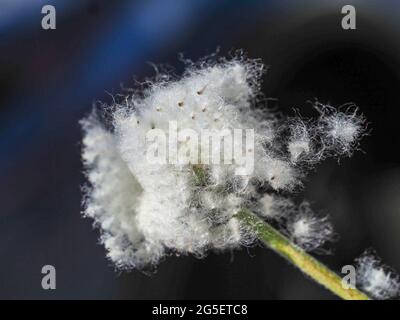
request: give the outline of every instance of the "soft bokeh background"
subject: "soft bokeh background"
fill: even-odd
[[[92,230],[91,221],[81,218],[81,186],[84,182],[80,157],[80,131],[78,120],[88,113],[97,100],[112,102],[111,95],[132,84],[134,74],[138,80],[154,74],[149,62],[168,63],[182,71],[177,54],[183,52],[187,58],[196,59],[219,48],[222,56],[236,49],[244,49],[249,57],[260,58],[270,67],[264,78],[264,92],[276,106],[290,115],[295,106],[305,115],[313,114],[309,100],[317,99],[337,105],[349,102],[357,103],[370,122],[371,135],[363,140],[361,153],[340,162],[326,161],[311,174],[304,190],[298,195],[312,201],[315,209],[330,214],[341,239],[333,245],[334,255],[321,256],[322,260],[337,270],[349,263],[366,248],[373,246],[385,261],[400,271],[400,153],[398,149],[400,140],[399,110],[400,106],[400,6],[397,0],[350,1],[357,9],[357,30],[344,31],[341,27],[341,7],[349,1],[252,0],[100,1],[0,0],[0,298],[134,299],[215,298],[272,299],[336,299],[332,295],[307,279],[274,253],[260,247],[223,254],[210,254],[207,259],[199,260],[192,257],[169,258],[160,265],[157,273],[149,276],[137,272],[118,274],[105,258],[104,249],[98,243],[98,232]],[[41,267],[46,264],[55,265],[57,272],[57,289],[49,292],[41,289]],[[57,30],[41,30],[41,6],[53,4],[57,11]]]

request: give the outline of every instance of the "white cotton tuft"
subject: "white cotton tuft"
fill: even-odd
[[[367,251],[356,260],[357,264],[357,275],[356,282],[358,287],[363,290],[374,298],[379,300],[386,299],[393,299],[400,296],[400,276],[397,274],[388,267],[382,264],[375,254]]]
[[[294,140],[290,142],[289,141],[288,147],[291,157],[291,161],[293,162],[297,162],[300,156],[304,154],[305,155],[309,153],[310,149],[310,144],[309,140],[305,139],[300,139],[298,140]]]
[[[296,213],[297,209],[294,203],[289,199],[278,196],[276,195],[266,194],[258,201],[258,207],[256,211],[260,216],[272,219],[278,220],[284,217],[289,218]]]
[[[312,164],[323,158],[321,149],[314,142],[317,135],[331,155],[349,153],[362,133],[363,120],[353,113],[337,112],[331,107],[322,109],[320,119],[315,122],[298,118],[287,121],[278,117],[258,100],[263,65],[257,61],[238,57],[233,59],[191,64],[179,80],[166,75],[158,75],[156,82],[148,81],[146,89],[126,97],[109,108],[103,121],[94,114],[81,122],[84,130],[82,157],[89,185],[85,190],[85,216],[92,218],[101,232],[101,241],[107,250],[108,257],[120,268],[140,268],[156,264],[165,256],[171,254],[192,254],[201,258],[210,250],[223,250],[250,244],[255,236],[234,215],[244,207],[253,209],[260,215],[267,218],[284,218],[291,222],[290,231],[296,242],[307,249],[314,250],[331,237],[332,229],[326,218],[318,218],[311,214],[308,205],[302,205],[298,210],[288,198],[273,195],[277,192],[290,192],[301,186],[307,164]],[[166,142],[177,141],[171,149],[168,143],[165,150],[148,137],[149,132],[160,134]],[[221,144],[200,143],[195,138],[206,133],[215,134]],[[220,146],[234,146],[234,158],[229,161],[229,153]],[[238,138],[230,145],[229,134],[240,131]],[[166,155],[155,162],[149,160],[150,155]],[[213,161],[213,156],[221,161]]]
[[[332,240],[334,235],[333,228],[327,217],[319,217],[314,214],[308,202],[303,202],[299,207],[296,215],[289,221],[288,229],[290,237],[301,247],[307,251],[312,251],[322,247],[327,242]]]
[[[359,114],[356,106],[351,105],[347,107],[345,112],[336,109],[328,105],[317,104],[315,107],[321,114],[318,124],[318,128],[321,134],[322,142],[326,148],[325,152],[330,153],[346,155],[351,155],[352,151],[357,148],[360,137],[365,134],[365,128],[366,128],[364,116]]]
[[[163,247],[153,243],[146,242],[137,226],[136,217],[137,213],[136,209],[138,205],[142,190],[136,179],[130,172],[126,164],[122,159],[116,147],[116,137],[105,129],[99,122],[94,114],[81,122],[84,132],[82,159],[86,168],[86,176],[91,186],[88,187],[84,213],[88,217],[93,218],[96,224],[102,231],[101,241],[106,248],[108,257],[119,267],[123,268],[140,267],[157,262],[164,253]]]
[[[309,131],[309,129],[305,123],[298,118],[290,127],[291,135],[288,144],[288,150],[290,154],[290,160],[295,163],[302,159],[307,159],[310,154],[312,146],[312,143]]]

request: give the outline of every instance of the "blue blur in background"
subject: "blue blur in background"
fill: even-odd
[[[194,60],[218,50],[223,57],[241,48],[252,58],[262,58],[270,67],[262,90],[280,109],[289,114],[294,106],[306,115],[312,114],[312,107],[305,102],[315,98],[338,105],[351,101],[357,103],[370,121],[373,130],[362,146],[365,153],[342,161],[340,166],[334,161],[323,164],[313,173],[299,197],[311,198],[316,208],[329,212],[341,237],[333,256],[327,255],[321,259],[338,270],[372,244],[388,263],[400,270],[400,254],[394,250],[400,244],[400,187],[398,118],[400,73],[399,44],[399,4],[395,1],[352,1],[357,11],[357,30],[345,31],[341,28],[341,9],[345,1],[243,0],[110,1],[94,0],[67,1],[33,0],[0,0],[0,257],[0,298],[92,299],[201,298],[334,299],[332,295],[306,279],[279,257],[261,247],[218,255],[212,254],[203,261],[192,257],[170,258],[161,264],[157,273],[149,276],[136,271],[120,275],[106,259],[103,247],[98,244],[98,231],[92,229],[91,221],[81,218],[81,187],[84,181],[80,159],[81,132],[78,121],[90,112],[97,100],[112,104],[112,96],[133,85],[135,80],[154,75],[152,64],[169,63],[180,73],[183,67],[178,58],[179,52]],[[49,292],[41,288],[41,267],[47,264],[55,265],[57,273],[57,289]],[[49,3],[56,8],[56,30],[43,30],[41,8]]]

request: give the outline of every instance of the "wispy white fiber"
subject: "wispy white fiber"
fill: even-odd
[[[86,189],[84,214],[93,219],[102,233],[101,240],[107,250],[109,258],[120,268],[141,268],[148,265],[155,265],[163,257],[169,254],[192,254],[201,257],[210,249],[221,250],[251,243],[254,237],[234,216],[243,207],[259,208],[257,212],[267,218],[285,216],[289,224],[286,228],[296,242],[307,250],[313,250],[331,238],[332,229],[326,218],[317,218],[306,203],[296,208],[289,199],[277,194],[290,192],[301,186],[306,167],[327,156],[349,154],[363,132],[364,119],[355,112],[338,111],[331,107],[317,105],[320,115],[317,119],[282,119],[263,106],[259,88],[263,66],[258,60],[248,60],[240,56],[231,60],[205,61],[190,64],[180,80],[160,74],[155,82],[147,82],[147,88],[128,97],[107,109],[109,121],[103,121],[94,114],[81,121],[84,132],[82,156],[88,181]],[[223,164],[150,164],[146,157],[146,133],[151,129],[160,129],[168,135],[171,120],[176,122],[178,131],[188,128],[195,130],[254,129],[254,146],[249,150],[254,156],[254,170],[245,175],[235,175],[239,163]],[[186,141],[178,146],[192,147],[191,142]],[[205,150],[198,146],[201,155]]]
[[[301,247],[308,251],[311,251],[321,247],[326,242],[332,240],[334,235],[333,228],[331,224],[326,216],[320,217],[315,214],[311,208],[309,202],[303,202],[299,206],[295,216],[289,219],[290,221],[288,226],[288,230],[291,238]]]
[[[357,259],[357,274],[356,283],[358,287],[366,292],[376,299],[392,299],[400,297],[400,279],[398,274],[383,264],[373,251],[368,250]]]
[[[312,137],[310,137],[310,132],[312,129],[308,127],[306,123],[300,119],[296,119],[290,126],[290,131],[291,136],[288,142],[288,150],[290,154],[290,160],[295,163],[302,159],[309,160],[310,158],[310,154],[312,154]]]
[[[261,216],[271,219],[274,219],[278,221],[282,218],[286,218],[293,217],[297,212],[297,207],[290,199],[272,194],[266,193],[261,198],[259,201],[259,207],[254,210]]]
[[[108,257],[120,268],[139,267],[157,262],[164,252],[164,248],[159,244],[152,242],[147,242],[142,233],[138,228],[136,219],[137,213],[137,207],[143,191],[135,177],[130,171],[127,165],[122,159],[117,148],[116,136],[107,131],[97,119],[94,113],[89,117],[81,121],[85,134],[83,141],[82,159],[86,168],[86,174],[90,185],[86,191],[88,196],[84,200],[86,216],[94,219],[96,225],[103,231],[101,240],[108,252]]]
[[[351,104],[342,107],[341,110],[336,109],[331,106],[318,103],[315,107],[320,113],[320,117],[318,123],[318,129],[321,133],[322,141],[326,149],[325,152],[331,152],[338,154],[346,155],[350,156],[354,150],[358,147],[360,137],[365,134],[366,128],[365,119],[363,115],[359,114],[358,109],[355,105]]]

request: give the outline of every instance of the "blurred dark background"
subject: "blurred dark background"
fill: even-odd
[[[400,134],[400,3],[395,0],[345,1],[255,0],[99,1],[0,0],[0,298],[67,299],[165,299],[184,298],[201,299],[226,298],[259,299],[336,299],[332,295],[312,282],[274,253],[261,247],[221,254],[210,254],[204,261],[191,257],[169,258],[159,266],[157,273],[148,276],[139,272],[117,273],[106,259],[103,247],[98,244],[98,231],[92,229],[91,220],[81,219],[81,186],[84,182],[80,157],[81,132],[77,121],[89,112],[96,101],[113,102],[110,93],[118,93],[133,83],[133,75],[138,79],[155,74],[148,62],[169,64],[182,71],[178,53],[195,60],[220,48],[221,56],[242,48],[251,58],[261,58],[270,68],[264,79],[263,93],[285,113],[292,114],[295,106],[304,115],[314,114],[308,100],[318,99],[337,106],[347,102],[355,102],[370,122],[371,134],[362,141],[362,152],[340,162],[326,161],[311,173],[304,189],[298,196],[311,200],[315,209],[330,214],[340,238],[332,247],[335,255],[325,255],[320,258],[338,271],[369,247],[374,247],[386,263],[400,271],[400,154],[399,150]],[[44,291],[41,287],[41,267],[47,264],[55,265],[57,273],[57,290]],[[53,4],[57,11],[57,30],[41,29],[41,7],[46,4]],[[341,9],[347,3],[356,7],[357,30],[343,30]]]

